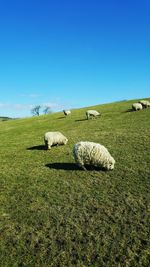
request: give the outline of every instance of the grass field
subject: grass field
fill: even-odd
[[[102,117],[91,120],[85,120],[85,112],[87,108],[72,110],[72,115],[65,118],[62,113],[56,113],[29,118],[0,122],[0,179],[1,187],[0,204],[1,222],[0,263],[2,267],[18,267],[22,266],[49,267],[101,267],[105,266],[112,267],[150,267],[150,108],[135,112],[128,112],[134,100],[90,107],[102,112]],[[81,170],[76,166],[72,154],[73,145],[80,140],[94,141],[102,144],[107,147],[116,162],[114,171],[100,171],[93,169],[86,171]],[[53,147],[50,151],[45,150],[43,139],[44,133],[48,131],[61,131],[69,140],[66,146]]]

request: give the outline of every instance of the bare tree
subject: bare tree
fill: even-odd
[[[32,108],[31,112],[33,115],[34,116],[39,116],[40,115],[40,111],[41,107],[42,106],[38,105],[36,106],[33,108]]]
[[[44,111],[43,109],[44,114],[48,114],[52,113],[51,107],[49,106],[45,106]]]

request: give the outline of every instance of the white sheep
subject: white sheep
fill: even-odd
[[[45,144],[47,148],[47,149],[51,149],[51,146],[54,145],[66,145],[68,141],[68,139],[60,132],[47,132],[46,134],[45,132],[44,139]]]
[[[69,110],[63,110],[64,115],[67,116],[71,114],[71,111]]]
[[[106,148],[102,145],[101,144],[87,141],[83,141],[76,143],[73,148],[73,154],[75,161],[78,165],[80,167],[85,170],[86,170],[85,165],[90,165],[104,169],[108,170],[112,170],[114,167],[115,161]]]
[[[91,117],[93,117],[93,118],[101,115],[98,111],[94,110],[87,110],[86,113],[87,120],[88,119]]]
[[[140,100],[139,103],[143,105],[141,106],[144,108],[146,108],[150,107],[150,102],[147,100]]]
[[[138,103],[134,103],[132,106],[132,109],[136,111],[138,110],[142,110],[142,104]]]

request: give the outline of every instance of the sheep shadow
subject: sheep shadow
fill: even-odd
[[[62,170],[80,170],[78,166],[76,164],[72,163],[48,163],[50,164],[46,164],[45,166],[51,169]]]
[[[44,145],[37,145],[39,146],[35,146],[27,148],[27,150],[47,150],[46,146]]]
[[[72,171],[76,170],[85,172],[85,170],[84,170],[77,165],[78,164],[72,163],[48,163],[50,164],[46,164],[45,166],[51,169],[62,170],[72,170]],[[92,166],[88,165],[86,165],[86,171],[99,171],[106,172],[106,170],[102,168]]]
[[[85,119],[80,119],[74,121],[76,122],[83,121],[87,121],[87,118],[83,118]]]
[[[134,112],[136,111],[132,109],[128,109],[128,110],[123,111],[123,113]]]
[[[58,119],[63,119],[67,117],[65,116],[61,116],[61,117],[56,118]]]

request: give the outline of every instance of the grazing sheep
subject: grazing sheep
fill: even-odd
[[[67,116],[71,114],[71,111],[69,110],[63,110],[64,115]]]
[[[85,170],[86,170],[85,165],[90,165],[98,167],[104,169],[108,170],[112,170],[114,167],[115,161],[106,148],[102,145],[97,143],[86,141],[85,142],[81,141],[81,142],[76,143],[73,148],[73,154],[75,161],[78,165],[79,166]]]
[[[88,119],[91,117],[96,117],[101,115],[98,111],[94,110],[87,110],[86,113],[87,120]]]
[[[49,132],[45,133],[44,137],[44,141],[47,148],[47,149],[51,149],[51,146],[54,145],[63,145],[67,144],[68,140],[62,133],[58,132]]]
[[[147,100],[140,100],[139,103],[143,106],[141,107],[146,108],[150,107],[150,102]]]
[[[134,103],[132,106],[132,109],[136,111],[138,110],[142,110],[142,104],[138,103]]]

